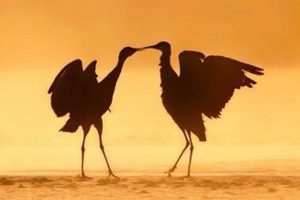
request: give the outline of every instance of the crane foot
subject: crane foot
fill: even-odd
[[[109,175],[108,174],[109,178],[111,176],[115,178],[120,179],[119,177],[114,174],[111,170],[108,171]]]
[[[191,178],[190,174],[189,174],[184,177],[186,178]]]
[[[86,174],[81,174],[81,179],[83,180],[88,179],[92,179],[92,178],[85,175]]]
[[[171,173],[177,168],[175,166],[173,167],[164,173],[168,174],[168,177],[171,177]]]

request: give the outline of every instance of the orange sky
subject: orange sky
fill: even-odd
[[[237,58],[257,64],[263,65],[266,69],[274,67],[287,68],[298,65],[300,56],[300,41],[299,37],[300,27],[300,6],[298,0],[266,1],[257,0],[245,1],[234,0],[202,1],[183,1],[129,0],[106,0],[102,1],[94,0],[85,1],[73,0],[56,1],[48,0],[39,1],[31,0],[26,1],[4,0],[1,4],[1,18],[0,22],[1,32],[0,42],[1,46],[0,52],[2,56],[0,61],[1,67],[44,67],[58,68],[66,62],[76,57],[80,57],[87,62],[92,59],[99,59],[101,66],[110,67],[114,64],[116,56],[120,48],[126,45],[141,46],[155,43],[161,40],[166,40],[172,42],[174,55],[184,49],[196,49],[207,54],[221,54]],[[151,59],[144,56],[144,60]]]
[[[205,1],[190,1],[110,0],[98,1],[94,0],[84,1],[73,0],[55,1],[51,0],[33,1],[2,0],[0,8],[0,55],[0,89],[1,93],[0,104],[0,146],[48,146],[52,148],[63,146],[79,149],[82,134],[63,135],[57,131],[64,124],[65,118],[57,119],[51,109],[47,89],[58,72],[65,64],[76,58],[81,58],[86,65],[93,59],[98,59],[97,72],[101,78],[114,67],[120,49],[125,46],[145,46],[164,40],[171,42],[173,52],[172,61],[174,68],[178,70],[177,54],[184,49],[199,50],[206,54],[218,54],[234,58],[262,67],[267,71],[264,77],[254,77],[259,83],[254,89],[245,89],[237,92],[225,109],[220,120],[206,120],[208,145],[300,145],[299,125],[300,101],[298,80],[300,72],[300,4],[297,0],[273,1],[250,0],[246,1],[231,0]],[[117,86],[111,112],[104,115],[104,131],[105,143],[109,145],[182,145],[183,139],[179,130],[161,105],[158,64],[159,52],[149,50],[135,54],[127,60]],[[90,145],[96,145],[98,141],[93,129],[89,141]]]

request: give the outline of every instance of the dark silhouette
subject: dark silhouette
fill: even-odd
[[[257,83],[245,75],[245,71],[257,75],[263,75],[263,69],[222,56],[206,56],[202,53],[194,51],[184,51],[179,54],[180,70],[179,77],[170,64],[171,48],[169,43],[164,41],[155,45],[143,48],[153,48],[161,51],[160,64],[160,71],[162,92],[161,96],[164,107],[184,134],[186,144],[175,163],[166,173],[170,175],[175,169],[180,159],[190,144],[190,153],[188,171],[187,176],[190,176],[190,169],[193,151],[193,145],[191,135],[192,132],[198,137],[200,141],[206,141],[205,128],[203,118],[203,114],[210,118],[217,118],[221,116],[221,111],[232,96],[235,89],[239,89],[244,86],[251,87]]]
[[[49,89],[48,94],[52,93],[51,98],[51,105],[56,115],[60,117],[70,113],[67,123],[59,130],[65,132],[75,132],[80,125],[83,130],[83,139],[81,149],[81,173],[82,177],[86,177],[84,171],[84,163],[85,141],[87,135],[88,135],[91,125],[94,125],[98,132],[100,143],[100,147],[105,159],[109,172],[108,170],[109,175],[116,177],[112,171],[105,153],[102,138],[102,131],[103,127],[102,116],[109,108],[112,102],[115,87],[125,61],[128,57],[132,55],[138,50],[130,47],[126,47],[121,50],[118,58],[118,62],[116,66],[103,80],[98,83],[97,78],[97,74],[95,73],[96,61],[91,62],[83,72],[82,62],[78,59],[73,61],[65,66],[56,77]]]

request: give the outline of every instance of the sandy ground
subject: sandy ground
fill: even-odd
[[[197,176],[190,178],[174,176],[170,178],[161,176],[124,176],[119,179],[104,177],[94,177],[91,179],[83,179],[78,176],[64,176],[0,176],[0,199],[72,199],[130,199],[224,199],[282,199],[295,200],[300,198],[300,176],[276,176],[254,175],[231,175],[209,176]]]

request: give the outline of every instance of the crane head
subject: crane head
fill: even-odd
[[[170,53],[171,51],[171,46],[168,42],[164,41],[162,41],[160,42],[155,45],[144,47],[143,49],[153,48],[161,51],[167,53],[167,52]]]
[[[129,47],[125,47],[120,51],[119,56],[119,58],[121,58],[125,59],[133,55],[136,51],[137,51],[142,49]]]

